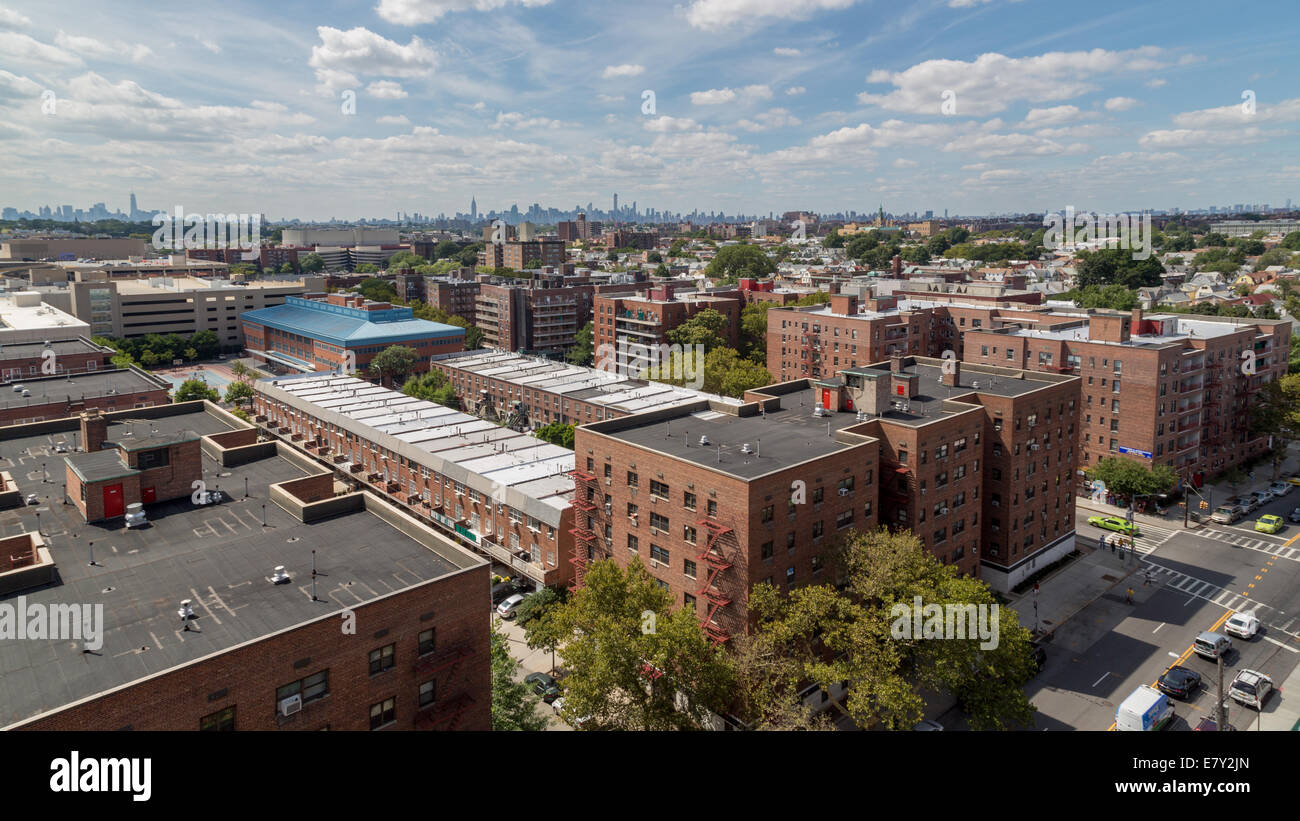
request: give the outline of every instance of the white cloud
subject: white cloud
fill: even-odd
[[[912,160],[901,158],[899,158],[894,160],[892,164],[894,167],[902,169],[915,167],[919,165],[919,162]]]
[[[1244,145],[1283,135],[1280,131],[1266,132],[1257,127],[1242,128],[1218,130],[1212,129],[1180,129],[1151,131],[1140,138],[1139,142],[1142,146],[1152,148],[1219,147],[1227,145]]]
[[[645,121],[644,126],[645,130],[659,133],[682,132],[698,129],[699,125],[695,120],[688,118],[675,118],[668,116],[660,116]]]
[[[1083,144],[1063,145],[1053,140],[1032,135],[1017,133],[995,134],[983,134],[963,135],[943,146],[945,151],[971,153],[984,157],[1013,155],[1020,156],[1048,156],[1083,152],[1087,150],[1087,146]]]
[[[715,30],[726,28],[736,23],[751,22],[766,18],[801,20],[807,19],[817,12],[827,10],[842,10],[853,6],[858,0],[693,0],[686,13],[687,22],[696,29]]]
[[[1246,113],[1241,104],[1234,104],[1178,114],[1173,117],[1174,124],[1184,128],[1199,128],[1234,127],[1246,123],[1289,122],[1300,120],[1300,98],[1292,98],[1270,105],[1257,102],[1253,113]]]
[[[110,44],[87,36],[70,35],[61,30],[56,33],[55,43],[60,47],[87,57],[105,59],[119,59],[124,58],[134,62],[140,61],[153,53],[150,48],[142,44],[132,45],[119,41]]]
[[[391,23],[410,26],[434,22],[450,12],[473,11],[488,11],[511,5],[522,5],[526,7],[544,6],[549,4],[550,0],[381,0],[375,10],[381,18]]]
[[[26,77],[17,75],[0,68],[0,99],[11,97],[32,97],[39,96],[43,89],[41,85]]]
[[[1026,115],[1023,125],[1027,127],[1050,127],[1097,115],[1084,112],[1074,105],[1062,105],[1054,107],[1041,109],[1030,109]]]
[[[527,129],[555,129],[567,125],[561,121],[542,117],[531,117],[519,112],[499,112],[493,128],[499,129],[504,128]]]
[[[953,91],[959,115],[979,115],[1002,111],[1016,101],[1040,102],[1073,98],[1095,90],[1090,80],[1108,75],[1148,72],[1165,66],[1164,51],[1157,47],[1145,46],[1127,51],[1094,50],[1069,52],[1052,52],[1030,57],[1015,58],[995,53],[984,54],[971,61],[939,59],[925,61],[900,72],[874,70],[867,78],[868,83],[890,83],[895,90],[882,94],[864,92],[858,95],[859,102],[866,105],[878,105],[888,110],[939,115],[946,92]]]
[[[402,45],[360,26],[346,31],[326,26],[317,26],[317,34],[322,39],[319,45],[313,46],[308,65],[316,70],[318,87],[330,91],[356,84],[360,74],[393,77],[423,77],[431,75],[439,62],[437,54],[418,37],[413,36],[408,44]]]
[[[1119,96],[1107,99],[1104,104],[1104,108],[1109,111],[1123,111],[1128,110],[1139,104],[1139,101],[1135,98]]]
[[[785,94],[788,96],[795,96],[804,94],[806,92],[806,88],[802,86],[794,86],[786,89]]]
[[[601,103],[608,104],[625,101],[624,95],[616,95],[598,94],[596,99]]]
[[[801,56],[802,52],[798,49],[785,47],[775,47],[772,52],[778,56],[795,57]]]
[[[376,81],[371,83],[367,87],[367,92],[372,96],[382,99],[403,99],[408,97],[408,93],[404,90],[400,84],[394,81]]]
[[[5,58],[40,64],[52,64],[62,66],[78,66],[83,62],[79,57],[65,50],[38,41],[26,34],[0,31],[0,54],[4,54]]]
[[[384,125],[411,125],[410,121],[405,115],[388,115],[377,118],[376,123]]]
[[[739,89],[723,88],[691,93],[690,98],[693,105],[714,105],[732,102],[741,99],[747,102],[763,99],[770,99],[772,95],[771,87],[765,85],[751,85]]]
[[[1160,88],[1167,84],[1167,80],[1160,78],[1154,78],[1145,82],[1145,85],[1151,88]]]
[[[751,119],[742,119],[736,123],[737,127],[752,132],[758,132],[771,130],[779,128],[793,126],[801,124],[801,120],[791,115],[785,108],[774,108],[768,111],[758,114]]]
[[[0,7],[0,28],[8,28],[13,29],[30,27],[31,23],[31,19],[16,11],[4,7]]]
[[[215,54],[219,54],[223,51],[220,46],[215,40],[205,39],[196,34],[190,36],[192,36],[194,40],[211,53]]]
[[[634,77],[643,74],[645,70],[644,66],[633,64],[607,65],[602,72],[602,79],[608,79],[622,77]]]

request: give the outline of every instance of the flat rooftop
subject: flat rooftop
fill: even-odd
[[[228,279],[184,276],[174,277],[154,277],[116,280],[118,294],[123,295],[156,294],[171,292],[198,291],[248,291],[284,289],[301,290],[307,288],[303,281],[248,280],[244,283],[237,284]]]
[[[203,456],[204,479],[209,490],[221,489],[223,502],[195,507],[188,498],[148,506],[149,527],[127,530],[118,523],[86,524],[72,505],[62,505],[62,458],[53,445],[74,439],[70,431],[5,440],[0,466],[11,473],[23,494],[38,493],[41,504],[0,511],[0,537],[37,530],[37,518],[57,567],[59,583],[0,597],[0,603],[16,607],[20,594],[28,605],[103,604],[103,647],[88,653],[75,641],[0,640],[0,727],[408,587],[451,573],[463,567],[421,545],[371,512],[355,512],[303,525],[268,499],[268,485],[306,475],[295,463],[279,456],[228,469]],[[217,416],[203,411],[110,426],[109,438],[176,436],[188,429],[205,435],[232,429]],[[191,599],[196,618],[187,632],[176,614],[182,599]],[[277,586],[267,581],[276,565],[285,565],[293,580]],[[318,602],[312,600],[312,549],[316,552]],[[45,483],[41,463],[59,464]],[[92,541],[96,566],[88,566]],[[251,495],[244,498],[245,479]]]
[[[479,492],[491,493],[493,487],[513,488],[546,508],[552,524],[558,524],[560,512],[569,506],[575,484],[569,472],[574,469],[574,452],[491,422],[349,376],[321,374],[261,379],[258,384],[280,389],[309,407],[334,412],[352,421],[354,431],[384,446],[386,436],[428,454],[417,461],[446,476],[451,465],[480,478]],[[338,467],[350,471],[351,463],[344,462]]]
[[[1087,321],[1087,314],[1079,313],[1078,318],[1084,323],[1080,326],[1052,329],[1020,329],[1010,332],[1009,335],[1037,339],[1046,339],[1072,341],[1084,341],[1121,347],[1159,347],[1192,339],[1211,339],[1232,335],[1257,325],[1259,321],[1245,318],[1239,322],[1218,322],[1191,318],[1178,314],[1151,314],[1142,316],[1144,321],[1173,322],[1172,331],[1167,333],[1134,335],[1124,342],[1092,339]],[[1075,315],[1062,312],[1054,312],[1058,317]]]
[[[0,364],[6,360],[40,358],[47,348],[54,351],[57,356],[107,352],[115,355],[116,351],[99,347],[86,338],[50,338],[48,344],[44,341],[31,341],[0,344]]]
[[[133,407],[137,396],[149,391],[170,390],[171,383],[132,369],[114,369],[35,378],[13,378],[0,383],[0,411],[26,406],[39,406],[62,402],[76,402],[86,398],[116,397],[122,409]],[[25,397],[13,389],[20,385],[31,394]]]
[[[705,399],[736,405],[741,404],[741,400],[658,382],[628,378],[610,370],[579,366],[503,351],[479,350],[440,355],[433,358],[433,363],[455,368],[471,374],[504,381],[522,388],[542,390],[628,414],[687,404]]]

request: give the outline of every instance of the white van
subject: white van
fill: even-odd
[[[1116,731],[1152,731],[1162,729],[1170,723],[1174,717],[1174,708],[1168,697],[1151,687],[1144,685],[1137,688],[1119,705],[1116,715]]]

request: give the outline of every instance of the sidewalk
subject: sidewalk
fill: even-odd
[[[1141,587],[1140,579],[1135,583],[1128,578],[1143,565],[1130,552],[1124,551],[1122,555],[1105,550],[1082,547],[1083,555],[1039,582],[1037,597],[1037,624],[1040,634],[1051,633],[1079,612],[1119,585],[1121,595],[1126,588],[1122,585]],[[1010,605],[1019,615],[1019,623],[1032,631],[1035,625],[1034,593],[1033,588],[1011,598]]]

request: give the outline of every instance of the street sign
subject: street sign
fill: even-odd
[[[1139,455],[1147,459],[1153,459],[1153,455],[1151,452],[1120,446],[1117,451],[1122,454],[1132,454]]]

